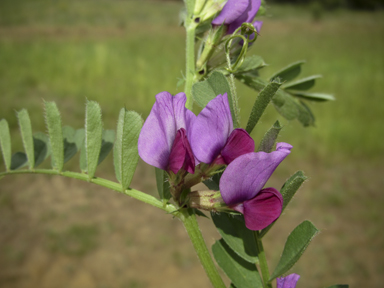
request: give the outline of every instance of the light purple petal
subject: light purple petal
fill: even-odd
[[[182,168],[190,173],[194,174],[195,163],[193,155],[187,138],[185,129],[181,127],[177,132],[170,154],[169,159],[169,165],[167,170],[171,170],[175,175]]]
[[[239,17],[234,21],[231,22],[228,27],[227,34],[231,34],[245,22],[252,23],[261,5],[261,0],[249,0],[249,5],[245,12]]]
[[[284,277],[279,277],[276,279],[277,283],[277,288],[295,288],[298,281],[300,277],[300,275],[294,273]]]
[[[236,128],[238,129],[233,130],[228,139],[227,142],[221,152],[222,157],[227,165],[235,159],[240,156],[247,153],[253,152],[255,148],[254,140],[250,136],[244,129]]]
[[[241,16],[248,8],[250,0],[228,0],[228,1],[225,5],[220,13],[212,22],[213,25],[220,25],[224,24],[226,25],[231,23]]]
[[[193,153],[199,162],[210,163],[218,156],[225,145],[228,138],[233,129],[232,117],[229,106],[227,94],[223,95],[219,95],[210,101],[204,109],[199,114],[194,121],[192,127],[188,132],[188,138],[190,142]]]
[[[254,198],[264,186],[274,171],[290,152],[292,146],[286,143],[277,143],[277,150],[270,153],[260,152],[254,152],[242,155],[229,164],[222,176],[220,182],[220,189],[223,200],[228,205],[235,205]]]
[[[263,24],[263,21],[255,21],[253,24],[253,25],[258,33],[260,33],[261,28]]]
[[[185,108],[186,98],[185,93],[180,93],[173,97],[169,92],[164,91],[156,95],[156,101],[141,130],[138,142],[138,149],[140,157],[147,163],[161,169],[166,170],[169,162],[169,157],[178,128],[186,128],[186,124],[193,122],[193,117],[190,111]],[[186,114],[188,115],[186,120]]]
[[[283,198],[279,191],[273,188],[265,188],[260,191],[253,199],[248,200],[243,203],[242,211],[238,211],[244,213],[245,224],[248,229],[256,231],[261,230],[265,228],[277,219],[280,215],[282,210],[283,202]]]

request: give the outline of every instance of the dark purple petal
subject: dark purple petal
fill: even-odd
[[[186,126],[193,122],[194,114],[185,108],[186,98],[185,93],[180,93],[174,96],[173,96],[168,92],[162,92],[156,95],[156,101],[152,108],[152,109],[141,130],[138,142],[138,149],[140,157],[147,163],[161,169],[166,170],[169,162],[169,157],[175,138],[177,130],[181,128],[186,128]]]
[[[248,8],[250,0],[228,0],[228,1],[223,8],[219,15],[212,21],[212,25],[220,25],[224,24],[226,25],[231,23],[241,16]]]
[[[187,138],[185,129],[181,127],[177,132],[170,154],[169,159],[169,166],[167,170],[171,170],[175,175],[182,168],[190,173],[194,173],[195,164],[193,155]]]
[[[235,206],[234,209],[242,213],[243,213],[245,221],[246,227],[251,230],[262,230],[276,220],[280,215],[282,210],[283,200],[282,196],[279,191],[273,188],[265,188],[260,191],[253,199],[245,201],[242,206],[241,210],[237,210]]]
[[[199,162],[210,163],[218,156],[225,145],[230,134],[233,130],[232,118],[229,106],[227,94],[223,95],[219,95],[209,102],[206,107],[202,110],[193,122],[192,126],[188,132],[188,138],[190,142],[193,153]]]
[[[244,129],[236,128],[238,129],[233,130],[228,139],[227,142],[221,152],[222,157],[227,165],[235,159],[240,156],[247,153],[253,152],[255,148],[254,140],[250,136]]]
[[[290,153],[291,145],[286,143],[277,143],[277,150],[270,153],[260,152],[255,153],[255,152],[245,154],[237,158],[228,165],[221,178],[220,183],[220,189],[223,200],[227,205],[232,206],[254,198],[264,186],[267,181],[277,167],[285,158]]]
[[[300,277],[300,275],[294,273],[284,277],[279,277],[276,279],[277,283],[277,288],[295,288],[298,281]]]
[[[243,14],[236,19],[236,20],[231,22],[228,27],[227,34],[231,34],[244,23],[246,22],[248,23],[252,23],[261,5],[261,0],[249,0],[249,5]]]

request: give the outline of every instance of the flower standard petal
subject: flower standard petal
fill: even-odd
[[[280,216],[282,209],[283,204],[283,200],[282,196],[279,191],[273,188],[265,188],[260,191],[253,199],[248,200],[243,203],[242,213],[244,214],[245,224],[248,229],[256,231],[257,230],[262,230],[273,222]]]
[[[255,152],[245,154],[237,158],[228,165],[221,178],[220,183],[220,189],[223,200],[227,205],[232,206],[254,198],[261,190],[279,164],[281,163],[290,152],[292,146],[286,143],[277,143],[277,150],[270,153],[260,152],[255,153]]]
[[[190,111],[185,108],[186,98],[185,93],[180,93],[174,96],[165,91],[156,95],[156,101],[141,130],[138,142],[138,149],[140,157],[147,163],[160,169],[167,170],[169,162],[170,153],[174,143],[177,132],[181,127],[185,129],[187,125],[190,126],[196,116]]]
[[[223,95],[219,95],[209,102],[203,110],[199,114],[193,122],[192,126],[188,132],[188,138],[190,142],[193,153],[199,162],[210,163],[218,156],[225,145],[230,134],[233,130],[232,118],[229,106],[227,94]]]
[[[246,22],[248,23],[252,23],[261,5],[261,0],[249,0],[249,4],[247,8],[242,15],[235,20],[230,23],[227,32],[229,34],[231,34],[244,23]]]
[[[234,21],[244,13],[248,8],[250,0],[228,0],[228,1],[225,5],[220,13],[212,22],[213,25],[218,25],[218,26],[223,24],[227,25],[233,22]]]
[[[300,277],[300,275],[294,273],[284,277],[279,277],[276,279],[277,283],[277,288],[295,288],[298,281]]]

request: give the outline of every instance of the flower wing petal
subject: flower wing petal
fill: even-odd
[[[190,142],[193,153],[199,162],[210,163],[218,156],[225,145],[228,138],[233,129],[232,117],[229,106],[227,94],[223,95],[219,95],[209,102],[206,107],[202,110],[193,122],[192,128],[188,132],[188,138]]]
[[[273,188],[265,188],[260,191],[253,199],[248,200],[243,203],[243,211],[245,222],[246,227],[251,230],[262,230],[276,220],[280,215],[282,210],[283,202],[283,198],[279,191]]]
[[[233,130],[228,139],[227,142],[221,152],[222,157],[227,165],[235,159],[240,156],[247,153],[253,152],[255,148],[254,140],[250,136],[244,129],[236,128],[238,129]]]
[[[276,280],[277,284],[277,288],[295,288],[298,281],[300,277],[300,275],[294,273],[284,277],[278,277]]]

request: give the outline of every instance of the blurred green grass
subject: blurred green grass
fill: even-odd
[[[294,147],[293,153],[276,172],[281,178],[303,168],[311,178],[297,201],[292,203],[287,216],[299,221],[309,217],[321,228],[328,229],[305,258],[298,265],[295,271],[308,277],[301,287],[315,287],[309,276],[320,283],[332,284],[342,278],[360,287],[364,283],[371,287],[380,287],[380,271],[383,267],[383,236],[380,230],[384,222],[382,210],[383,198],[382,162],[384,158],[384,144],[382,132],[384,106],[382,102],[384,71],[384,12],[375,13],[339,11],[324,14],[320,22],[312,21],[311,12],[302,7],[284,6],[271,6],[267,17],[263,17],[264,24],[261,34],[250,53],[262,55],[269,66],[260,71],[265,78],[290,63],[302,59],[307,60],[301,75],[324,74],[311,91],[335,94],[336,102],[310,104],[316,117],[316,127],[304,128],[296,121],[289,122],[279,116],[270,106],[252,135],[256,143],[277,118],[285,124],[279,140],[291,143]],[[178,24],[179,2],[84,0],[80,1],[16,0],[2,0],[0,6],[0,118],[6,118],[11,127],[14,151],[22,149],[14,110],[29,109],[34,131],[44,131],[43,100],[56,101],[62,114],[63,124],[79,128],[83,126],[86,99],[98,101],[101,105],[105,128],[114,130],[120,108],[139,111],[144,118],[148,115],[157,93],[166,90],[172,93],[180,92],[183,87],[175,87],[184,72],[184,31]],[[239,84],[238,89],[243,127],[257,93]],[[282,238],[295,226],[280,221],[271,237]],[[4,194],[1,202],[2,208],[12,201],[10,194]],[[102,164],[98,173],[111,173],[110,166]],[[313,261],[310,257],[315,257],[319,265],[310,269],[306,266]],[[277,250],[272,255],[274,264],[279,255]],[[273,186],[278,187],[282,182],[280,178]],[[328,275],[327,282],[323,281],[323,275]]]

